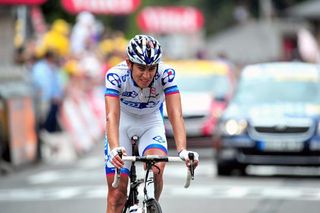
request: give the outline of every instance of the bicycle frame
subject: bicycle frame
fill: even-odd
[[[155,199],[154,190],[154,174],[152,168],[158,162],[167,162],[171,161],[178,162],[184,161],[181,158],[177,157],[159,156],[155,155],[141,156],[136,155],[132,156],[123,156],[119,153],[123,160],[132,162],[130,172],[130,180],[129,185],[130,183],[129,193],[123,212],[124,213],[131,207],[135,205],[139,206],[138,193],[138,188],[140,184],[144,182],[144,192],[143,207],[144,211],[142,212],[148,213],[147,209],[148,205],[157,205],[161,213],[161,209],[160,206]],[[144,179],[137,179],[136,168],[135,162],[137,161],[146,163],[145,175]],[[187,188],[189,187],[191,178],[193,181],[194,170],[192,165],[188,170],[186,182],[184,187]],[[118,186],[120,181],[120,170],[116,168],[116,173],[114,177],[114,181],[111,185],[115,188],[119,187]],[[137,136],[132,137],[132,152],[135,153],[136,151],[136,144],[138,140]],[[193,159],[193,156],[189,156],[189,159]]]
[[[138,196],[138,188],[140,184],[144,182],[144,180],[142,179],[137,180],[136,168],[134,160],[131,165],[130,172],[130,180],[129,185],[130,183],[129,193],[125,206],[123,210],[123,213],[125,213],[131,206],[140,204],[139,203]],[[134,136],[131,141],[132,141],[132,153],[137,154],[136,146],[138,139],[138,138]]]
[[[154,175],[152,169],[152,165],[151,163],[147,163],[147,168],[146,172],[145,177],[144,179],[137,179],[135,162],[133,161],[131,166],[130,181],[130,189],[129,193],[123,212],[124,213],[128,210],[131,206],[140,204],[139,203],[138,194],[138,188],[140,184],[144,182],[144,193],[143,206],[144,212],[148,212],[146,210],[147,204],[149,200],[155,200],[154,193]]]

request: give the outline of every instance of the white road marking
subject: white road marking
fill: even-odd
[[[46,171],[44,172],[43,172],[33,175],[29,177],[28,178],[28,182],[32,184],[39,184],[50,183],[59,181],[62,177],[62,173],[57,171]]]
[[[73,182],[77,181],[78,182],[85,180],[99,180],[104,181],[104,165],[98,164],[95,158],[92,158],[87,161],[82,161],[78,166],[82,168],[80,169],[65,170],[47,171],[42,172],[32,175],[27,179],[30,184],[47,184],[59,182]],[[167,165],[165,171],[165,177],[180,178],[184,180],[187,172],[186,168],[183,163],[179,163],[181,164]],[[216,174],[214,168],[211,163],[207,162],[203,162],[196,170],[196,176],[208,177],[212,177]],[[142,165],[137,165],[137,174],[143,174],[143,169]]]
[[[35,185],[40,184],[47,184],[61,182],[76,182],[92,180],[97,180],[104,181],[104,169],[100,170],[102,171],[100,172],[96,170],[78,170],[74,169],[73,171],[67,170],[69,171],[60,170],[62,171],[48,171],[37,173],[39,174],[32,175],[28,178],[28,182]]]
[[[180,184],[166,184],[162,196],[163,198],[178,197],[182,198],[191,197],[198,199],[204,198],[209,199],[227,199],[231,198],[236,199],[274,199],[297,200],[320,201],[320,188],[308,188],[280,186],[239,186],[203,185],[199,184],[190,186],[190,188],[186,189]],[[6,189],[0,190],[0,202],[11,201],[26,201],[49,200],[85,199],[106,199],[106,185],[98,185],[90,186],[86,186],[61,187],[41,188],[28,188]],[[139,190],[140,196],[142,193],[142,184]]]
[[[174,196],[181,197],[189,197],[213,199],[226,199],[230,198],[237,199],[273,199],[296,200],[309,200],[313,201],[316,200],[320,200],[320,188],[299,188],[292,186],[293,187],[277,186],[214,186],[192,186],[188,189],[184,189],[180,188],[175,185],[166,185],[163,194],[168,197]]]
[[[77,162],[76,166],[79,168],[89,169],[92,168],[103,168],[104,166],[104,159],[102,156],[101,158],[95,157],[86,157],[88,158],[81,159]]]
[[[202,161],[196,171],[196,178],[188,189],[183,188],[184,180],[186,173],[186,169],[184,164],[166,165],[165,178],[174,178],[182,180],[175,184],[167,183],[164,187],[162,198],[178,197],[180,198],[191,197],[197,199],[227,199],[231,198],[236,199],[273,199],[296,200],[320,201],[320,188],[310,186],[306,187],[293,186],[275,184],[273,185],[256,182],[248,186],[222,182],[209,182],[204,183],[197,181],[197,177],[215,177],[216,171],[211,161]],[[74,199],[106,199],[107,190],[105,184],[104,169],[100,161],[93,157],[87,160],[80,161],[77,165],[78,169],[58,170],[41,172],[28,177],[27,178],[30,187],[5,189],[0,189],[0,202],[13,201],[63,200]],[[50,184],[71,183],[74,185],[79,182],[76,186],[56,187],[54,185],[48,186],[43,184]],[[93,185],[82,185],[87,179],[96,184]],[[142,174],[142,167],[138,166],[138,174]],[[141,184],[139,191],[141,197],[143,184]]]

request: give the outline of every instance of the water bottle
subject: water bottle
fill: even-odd
[[[139,206],[135,204],[136,205],[134,205],[129,208],[129,212],[132,213],[142,213],[142,211],[143,213],[142,208],[139,207]]]

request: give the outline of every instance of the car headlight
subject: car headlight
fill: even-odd
[[[226,134],[231,135],[239,135],[246,131],[247,125],[247,121],[245,120],[236,120],[232,119],[227,121],[226,121],[224,125],[224,130]]]
[[[317,126],[317,134],[320,135],[320,121],[318,121]]]

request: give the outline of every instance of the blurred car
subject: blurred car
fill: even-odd
[[[217,171],[218,175],[231,175],[236,168],[240,174],[246,174],[246,165],[269,165],[302,166],[320,166],[320,71],[319,66],[300,62],[275,62],[270,63],[251,65],[247,66],[242,70],[236,91],[232,99],[220,119],[217,130],[217,136],[214,140],[214,146],[216,153]]]
[[[219,117],[226,106],[233,92],[234,86],[234,82],[233,71],[230,66],[223,62],[204,60],[181,60],[177,61],[167,61],[168,64],[172,65],[176,72],[176,78],[181,95],[182,107],[187,136],[211,136],[213,132]],[[164,119],[167,136],[173,136],[173,130],[167,116],[166,110],[164,108]]]

